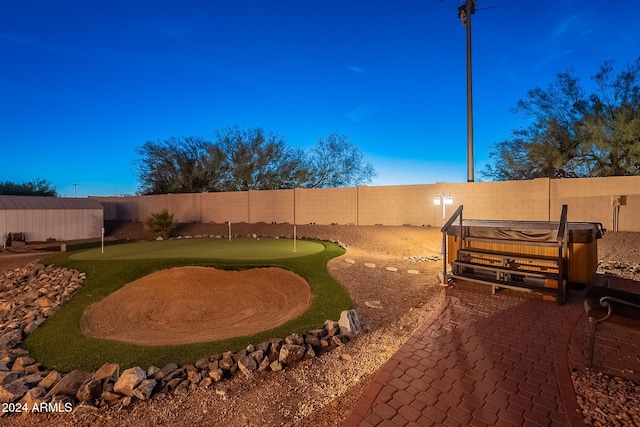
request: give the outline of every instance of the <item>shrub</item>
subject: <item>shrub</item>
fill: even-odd
[[[151,213],[149,217],[146,219],[145,224],[154,232],[159,234],[163,239],[167,238],[171,230],[177,227],[174,221],[174,215],[169,213],[166,208],[162,212],[158,213]]]

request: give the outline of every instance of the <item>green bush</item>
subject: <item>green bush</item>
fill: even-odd
[[[170,231],[176,228],[176,224],[174,221],[174,215],[169,213],[166,208],[162,212],[158,213],[151,213],[149,217],[145,220],[145,225],[149,227],[153,232],[158,233],[165,240],[169,235]]]

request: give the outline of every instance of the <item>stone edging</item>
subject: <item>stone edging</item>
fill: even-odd
[[[23,268],[19,268],[0,277],[0,316],[2,321],[0,336],[0,400],[9,410],[0,412],[0,416],[21,412],[90,412],[112,405],[130,406],[138,400],[163,399],[170,393],[211,387],[222,380],[241,373],[250,377],[255,371],[279,371],[304,359],[318,356],[350,342],[361,330],[358,314],[353,310],[343,311],[339,321],[326,320],[323,328],[310,331],[306,334],[293,334],[283,339],[277,338],[255,345],[250,344],[243,350],[234,353],[230,351],[198,360],[192,365],[177,366],[174,362],[161,368],[152,366],[144,370],[139,367],[126,368],[121,374],[119,365],[107,363],[93,373],[78,370],[62,375],[56,371],[48,371],[31,357],[27,351],[19,347],[24,335],[31,332],[70,298],[72,293],[82,286],[86,274],[75,270],[32,262]],[[215,391],[224,394],[224,388]]]
[[[571,375],[568,352],[569,344],[574,330],[583,313],[580,304],[572,307],[566,307],[574,311],[572,312],[566,321],[565,327],[561,329],[555,339],[554,360],[554,369],[561,399],[565,414],[568,422],[571,427],[585,427],[584,417],[577,401],[576,393]]]

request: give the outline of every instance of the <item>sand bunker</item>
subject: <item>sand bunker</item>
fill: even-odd
[[[211,341],[252,334],[273,328],[301,315],[309,307],[312,297],[308,283],[295,273],[279,268],[258,268],[242,271],[226,271],[213,268],[189,266],[174,268],[153,273],[128,284],[100,301],[89,306],[82,315],[80,326],[85,334],[93,337],[147,345],[171,345]]]

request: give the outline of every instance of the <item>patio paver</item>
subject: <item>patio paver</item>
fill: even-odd
[[[571,379],[568,356],[571,333],[583,313],[581,296],[571,294],[563,307],[531,295],[510,292],[493,295],[478,290],[477,285],[461,283],[447,288],[441,310],[417,329],[412,336],[379,371],[344,424],[348,426],[388,425],[393,426],[416,425],[513,425],[584,426],[584,421],[577,402]]]

